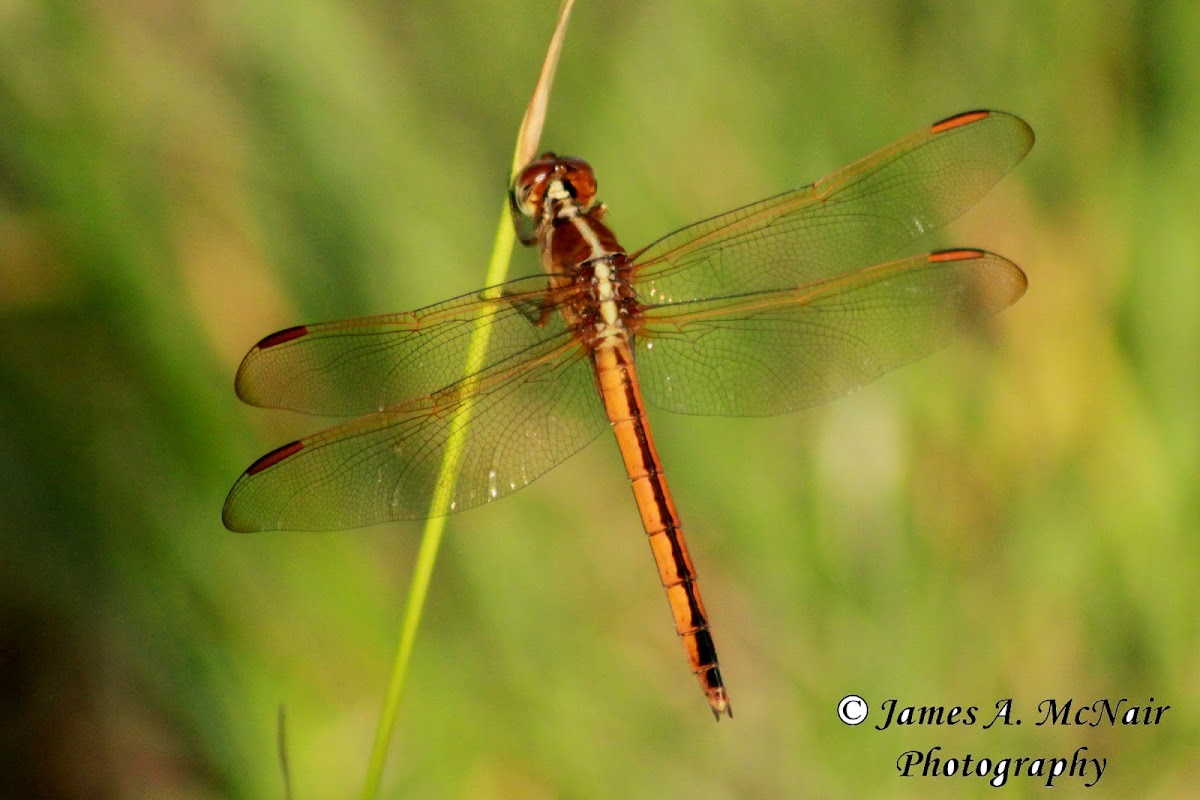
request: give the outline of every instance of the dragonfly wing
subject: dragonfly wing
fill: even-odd
[[[646,309],[634,346],[642,390],[650,402],[672,412],[707,415],[752,416],[778,414],[812,406],[852,391],[896,367],[928,355],[1017,300],[1026,290],[1026,278],[1020,268],[999,256],[979,250],[951,250],[899,260],[789,290],[762,292]]]
[[[522,278],[412,312],[352,319],[286,329],[263,339],[244,358],[235,381],[238,396],[251,405],[333,416],[348,416],[374,412],[435,392],[463,379],[476,329],[487,327],[487,344],[475,371],[517,361],[546,342],[561,336],[566,328],[560,314],[542,314],[551,302],[550,275]]]
[[[887,259],[913,240],[950,222],[975,203],[1032,148],[1033,132],[1020,118],[1000,112],[981,111],[958,115],[921,130],[809,186],[735,210],[676,231],[633,256],[638,270],[634,285],[643,303],[666,304],[761,291],[789,289],[835,276]]]
[[[224,525],[234,531],[343,529],[390,521],[430,517],[435,496],[446,501],[441,513],[451,513],[497,499],[523,487],[592,441],[608,425],[585,350],[567,334],[554,341],[545,342],[517,366],[501,365],[431,395],[350,422],[280,448],[256,461],[230,491],[223,513]],[[459,448],[459,457],[448,471],[444,464],[447,454]]]

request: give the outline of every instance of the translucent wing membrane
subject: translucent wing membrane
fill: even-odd
[[[541,275],[516,280],[411,312],[355,319],[291,328],[266,337],[243,359],[235,383],[239,397],[252,405],[332,416],[347,416],[379,411],[450,386],[462,379],[472,335],[478,324],[491,327],[483,369],[524,356],[539,345],[569,335],[561,314],[543,314],[550,302],[550,276]]]
[[[469,380],[389,410],[374,413],[280,448],[252,465],[233,487],[223,510],[224,525],[235,531],[344,529],[395,520],[429,517],[449,439],[462,427],[468,428],[447,511],[462,510],[507,495],[524,486],[592,441],[607,425],[585,352],[570,338],[561,343],[543,343],[517,365],[495,367]]]
[[[1015,265],[999,256],[976,250],[954,250],[908,258],[788,290],[753,293],[647,309],[643,332],[636,341],[637,368],[644,396],[655,405],[674,412],[709,415],[766,415],[782,413],[818,404],[856,389],[890,370],[931,353],[991,315],[1015,302],[1026,290],[1025,274]]]
[[[894,367],[924,356],[1018,299],[1026,287],[1022,270],[999,256],[972,249],[951,250],[878,264],[908,242],[952,220],[975,202],[1030,149],[1034,137],[1023,121],[1004,113],[973,112],[944,120],[810,186],[683,228],[634,255],[633,286],[644,312],[629,315],[643,396],[664,409],[691,414],[766,415],[812,406],[861,386]],[[231,530],[334,529],[429,516],[434,495],[446,494],[450,512],[469,508],[518,490],[584,446],[608,426],[586,346],[558,310],[569,305],[576,319],[589,301],[586,282],[554,289],[549,275],[520,279],[413,312],[292,328],[266,337],[246,356],[237,375],[237,392],[247,403],[326,415],[366,415],[278,449],[256,461],[236,483],[226,502],[223,521]],[[467,375],[471,342],[480,326],[488,330],[488,345],[478,368]],[[440,483],[448,445],[462,441],[462,454],[452,481]]]
[[[1021,119],[1004,113],[980,111],[959,115],[917,132],[805,188],[789,192],[695,224],[667,236],[635,255],[637,274],[635,285],[642,302],[659,305],[796,287],[833,277],[886,259],[912,240],[948,223],[975,203],[1030,150],[1034,133]]]

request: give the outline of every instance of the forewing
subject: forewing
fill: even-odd
[[[1034,134],[1020,118],[1001,112],[979,111],[958,115],[919,131],[807,187],[774,197],[686,227],[660,240],[635,255],[635,287],[642,302],[659,305],[763,291],[791,289],[862,268],[893,256],[902,246],[956,218],[979,199],[1030,150]]]
[[[469,352],[480,328],[486,329],[486,348],[477,364],[479,372],[516,362],[567,332],[561,314],[545,312],[554,304],[549,275],[540,275],[512,281],[415,311],[290,328],[262,339],[244,358],[235,381],[238,397],[252,405],[333,416],[349,416],[378,411],[436,392],[465,378]]]

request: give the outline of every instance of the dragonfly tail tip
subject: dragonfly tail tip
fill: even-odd
[[[723,713],[732,719],[733,717],[732,708],[727,695],[722,691],[709,697],[710,707],[715,720],[719,722]]]

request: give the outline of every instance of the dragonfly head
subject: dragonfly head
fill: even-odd
[[[569,216],[586,212],[594,203],[596,192],[596,182],[593,170],[587,162],[577,158],[560,156],[547,152],[528,164],[515,178],[510,190],[510,204],[514,214],[532,219],[539,224],[561,216]]]

